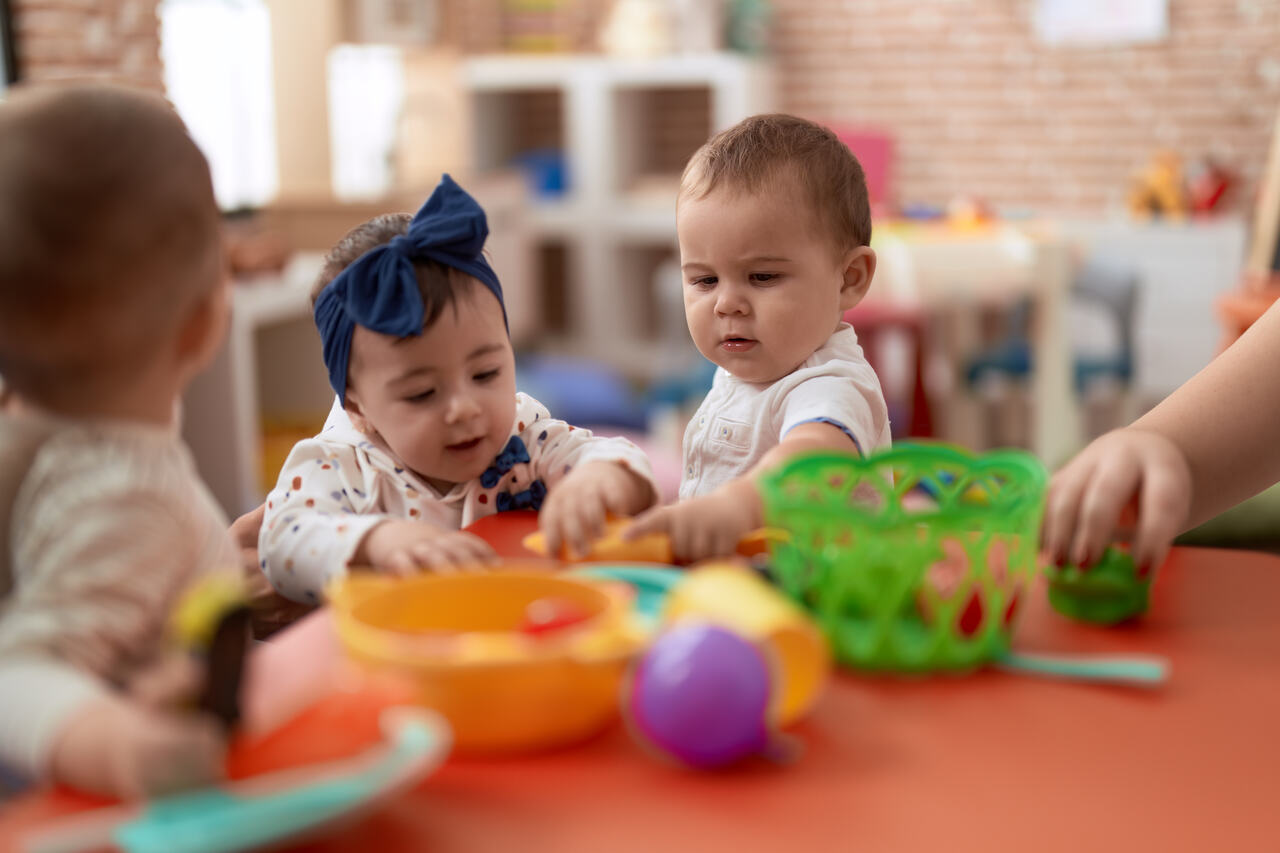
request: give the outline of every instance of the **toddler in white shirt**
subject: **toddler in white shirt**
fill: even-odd
[[[694,342],[703,355],[718,366],[712,388],[685,431],[680,503],[648,511],[626,530],[627,538],[661,530],[671,535],[676,557],[688,560],[731,554],[741,536],[762,524],[762,508],[755,477],[802,451],[828,449],[866,454],[890,444],[888,416],[879,381],[860,349],[854,330],[841,319],[868,291],[876,266],[865,177],[855,157],[828,128],[788,115],[756,115],[717,135],[693,155],[683,175],[676,213],[686,317]]]

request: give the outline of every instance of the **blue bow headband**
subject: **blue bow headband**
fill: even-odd
[[[432,260],[465,273],[485,285],[496,296],[506,316],[500,281],[481,253],[489,230],[485,214],[479,204],[446,173],[409,225],[408,233],[365,253],[333,279],[318,295],[313,315],[322,340],[323,355],[332,388],[344,403],[352,335],[357,324],[373,331],[402,338],[422,334],[425,311],[414,268],[414,261]]]

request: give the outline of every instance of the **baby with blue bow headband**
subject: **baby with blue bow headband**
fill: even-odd
[[[598,437],[553,418],[539,402],[516,391],[514,360],[500,282],[482,252],[488,229],[484,210],[446,174],[417,214],[380,216],[355,228],[329,254],[313,293],[315,319],[331,384],[337,397],[321,433],[294,446],[268,499],[259,539],[260,566],[278,592],[298,602],[320,602],[325,584],[357,565],[395,574],[488,562],[495,558],[486,542],[459,529],[484,516],[510,509],[540,510],[540,526],[555,554],[562,543],[580,552],[602,532],[606,514],[632,515],[654,505],[658,492],[647,457],[626,439]]]

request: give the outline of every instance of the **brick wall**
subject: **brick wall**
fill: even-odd
[[[159,49],[158,0],[9,0],[13,15],[20,78],[30,80],[43,80],[68,77],[105,79],[160,90],[164,87]]]
[[[1244,174],[1239,201],[1246,204],[1263,168],[1280,98],[1280,0],[1169,0],[1169,37],[1160,44],[1111,48],[1047,47],[1036,42],[1032,25],[1033,0],[773,0],[783,108],[812,118],[885,128],[897,139],[897,194],[900,199],[941,203],[959,193],[975,193],[997,204],[1036,206],[1043,209],[1094,211],[1123,202],[1128,176],[1165,145],[1190,159],[1212,154]]]
[[[1122,203],[1129,176],[1161,146],[1177,150],[1189,161],[1209,154],[1241,172],[1244,190],[1236,197],[1247,205],[1264,163],[1280,94],[1280,0],[1169,0],[1170,36],[1160,44],[1116,48],[1046,47],[1035,42],[1031,21],[1033,0],[773,0],[775,45],[783,109],[820,120],[883,128],[897,140],[896,195],[903,201],[943,203],[957,194],[975,194],[995,204],[1093,212]],[[105,76],[161,88],[156,0],[12,0],[23,77]],[[497,50],[503,31],[497,22],[499,0],[444,0],[442,14],[446,38],[470,51]],[[608,6],[604,0],[576,0],[571,40],[586,49]],[[674,125],[662,131],[672,150],[654,151],[653,162],[669,169],[693,143]],[[681,114],[678,94],[667,108],[655,112],[669,118]]]
[[[1123,204],[1129,179],[1161,146],[1175,149],[1190,163],[1209,154],[1243,174],[1237,202],[1247,206],[1262,169],[1280,97],[1280,0],[1169,0],[1169,37],[1158,44],[1111,48],[1049,47],[1037,43],[1031,23],[1035,0],[772,0],[781,109],[824,121],[879,128],[891,134],[897,142],[896,191],[899,200],[943,204],[958,194],[974,194],[996,204],[1089,213]],[[444,37],[468,51],[496,51],[502,43],[501,0],[443,0]],[[609,0],[569,0],[579,23],[566,38],[580,49],[592,49],[591,32],[604,20]],[[653,159],[664,164],[678,160],[689,144],[686,132]]]

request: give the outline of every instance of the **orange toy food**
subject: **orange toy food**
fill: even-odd
[[[632,520],[627,518],[615,518],[607,521],[604,535],[597,540],[586,555],[576,558],[570,555],[566,547],[561,549],[560,559],[571,562],[646,562],[673,565],[680,564],[673,553],[669,537],[661,533],[648,534],[633,541],[624,541],[622,533]],[[768,552],[768,543],[786,536],[785,532],[770,528],[762,528],[750,533],[739,542],[737,552],[740,556],[751,557]],[[524,547],[543,556],[548,555],[545,539],[540,531],[527,535],[523,540]]]

